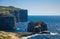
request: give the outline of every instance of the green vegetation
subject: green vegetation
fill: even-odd
[[[20,8],[16,8],[12,6],[0,6],[0,15],[5,16],[11,16],[11,15],[9,11],[9,10],[13,10],[11,11],[16,10],[20,10]]]
[[[12,6],[7,6],[9,7],[5,6],[0,6],[0,12],[3,11],[14,10],[20,10],[22,8],[16,8]]]

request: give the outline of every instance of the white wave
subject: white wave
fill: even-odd
[[[20,28],[15,29],[18,30],[20,30]]]
[[[58,35],[58,33],[52,33],[52,32],[49,34],[54,35]]]
[[[26,39],[37,36],[38,35],[40,34],[35,34],[30,36],[24,37],[22,37],[22,39]]]
[[[40,35],[58,35],[58,33],[54,33],[50,32],[50,34],[36,34],[29,36],[21,38],[23,39],[27,39],[33,37]]]

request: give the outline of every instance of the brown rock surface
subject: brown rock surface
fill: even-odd
[[[20,38],[16,36],[16,33],[8,32],[0,32],[0,39],[20,39]]]
[[[0,39],[24,39],[24,37],[32,35],[34,33],[28,32],[8,32],[0,31]]]

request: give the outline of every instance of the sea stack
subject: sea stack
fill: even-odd
[[[47,28],[47,24],[45,22],[41,21],[33,21],[28,23],[28,27],[27,31],[30,32],[36,33],[43,32],[49,30]]]

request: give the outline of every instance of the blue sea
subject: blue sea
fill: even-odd
[[[55,32],[56,32],[60,33],[60,16],[29,16],[28,19],[28,21],[38,21],[39,20],[40,21],[41,20],[45,22],[48,26],[48,31]]]
[[[36,21],[41,20],[45,22],[48,26],[48,31],[56,33],[59,33],[56,35],[38,35],[34,37],[28,38],[31,39],[60,39],[60,16],[29,16],[28,19],[28,21]]]
[[[32,21],[44,21],[48,26],[48,31],[52,32],[56,32],[60,33],[60,16],[28,16],[28,22],[24,22],[22,22],[16,23],[17,29],[18,27],[17,32],[27,32],[27,29],[28,23],[29,22]]]
[[[56,35],[38,35],[27,39],[60,39],[60,16],[28,16],[28,22],[24,22],[22,22],[16,23],[17,28],[18,29],[14,31],[17,32],[27,32],[27,29],[28,23],[29,22],[32,21],[40,21],[40,20],[45,22],[48,26],[48,31],[56,33],[59,33]]]
[[[45,22],[48,26],[48,31],[56,33],[59,33],[56,35],[38,35],[27,39],[60,39],[60,16],[28,16],[28,22],[25,22],[22,23],[22,22],[17,23],[16,25],[18,29],[15,31],[20,32],[27,32],[27,29],[28,23],[29,22],[32,21],[40,21],[40,20]]]

